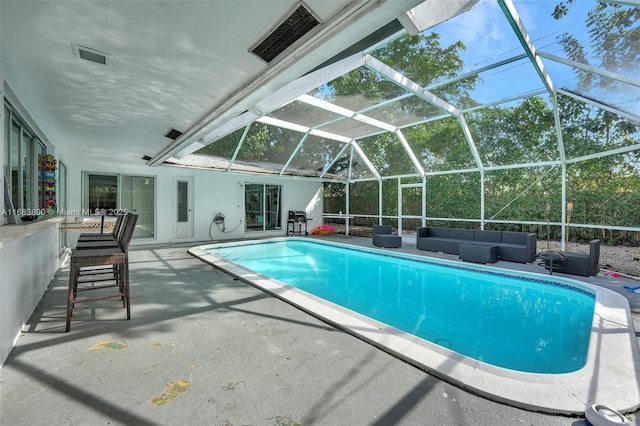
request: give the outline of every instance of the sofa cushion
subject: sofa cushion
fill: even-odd
[[[442,239],[440,242],[440,249],[443,253],[454,254],[459,254],[459,246],[461,242],[467,242],[463,240],[446,239]]]
[[[482,230],[474,230],[474,241],[499,243],[502,241],[501,237],[502,233],[500,231]]]
[[[392,234],[392,226],[390,225],[373,225],[372,229],[372,233],[373,235],[384,234]]]
[[[441,239],[435,238],[419,238],[417,241],[416,248],[420,250],[424,250],[438,252],[442,251],[441,246]]]
[[[417,239],[427,237],[429,228],[425,227],[420,227],[416,229],[416,237]]]
[[[525,245],[527,244],[527,233],[522,232],[506,231],[502,231],[502,243],[508,244]]]
[[[450,238],[450,229],[448,228],[428,227],[428,237],[449,238]]]
[[[459,229],[454,228],[450,229],[450,238],[453,239],[468,241],[473,241],[473,239],[474,231],[470,229]]]

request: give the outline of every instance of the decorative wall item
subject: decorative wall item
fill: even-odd
[[[54,156],[49,154],[40,158],[40,166],[39,177],[41,197],[43,196],[44,203],[44,207],[51,210],[55,210],[56,204],[56,171],[57,161]]]

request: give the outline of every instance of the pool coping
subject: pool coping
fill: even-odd
[[[306,241],[390,256],[509,275],[523,276],[531,279],[548,281],[594,291],[596,300],[590,342],[585,366],[576,372],[557,374],[527,373],[494,366],[457,353],[347,309],[269,277],[210,254],[206,248],[263,243],[269,241],[298,240],[302,237],[288,238],[283,237],[266,240],[246,240],[229,243],[213,243],[190,248],[188,253],[272,295],[423,370],[459,387],[488,399],[528,410],[556,414],[583,415],[587,407],[593,404],[602,404],[622,412],[631,412],[640,408],[640,355],[627,299],[613,291],[591,284],[565,278],[520,271],[513,271],[489,266],[462,264],[458,262],[378,249],[310,239]]]

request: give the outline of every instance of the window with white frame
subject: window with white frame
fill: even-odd
[[[2,171],[6,180],[5,185],[10,198],[11,208],[21,216],[23,211],[25,215],[32,214],[45,213],[45,203],[43,181],[40,177],[42,159],[46,156],[46,146],[24,122],[14,109],[6,102],[4,108],[4,162]]]

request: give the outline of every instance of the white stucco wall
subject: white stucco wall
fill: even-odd
[[[142,160],[140,166],[123,166],[78,160],[68,165],[69,169],[68,193],[70,210],[82,210],[82,172],[101,172],[153,176],[156,180],[156,239],[133,240],[132,245],[210,240],[209,231],[211,226],[213,239],[217,241],[269,235],[286,235],[286,217],[288,210],[306,210],[311,220],[308,225],[309,230],[322,223],[322,205],[321,182],[314,180],[300,179],[272,176],[252,175],[163,166],[155,167],[147,167]],[[284,222],[281,230],[258,233],[244,231],[244,187],[246,183],[282,185],[281,211]],[[194,236],[189,238],[173,238],[175,204],[173,186],[174,177],[193,177],[193,198]],[[224,213],[226,232],[222,233],[216,225],[210,226],[216,213]]]
[[[58,268],[59,225],[54,220],[26,225],[3,226],[0,230],[0,366],[5,361],[17,339],[24,325],[30,317]]]

